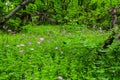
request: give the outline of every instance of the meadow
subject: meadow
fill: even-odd
[[[100,49],[104,41],[108,37],[110,33],[108,32],[96,30],[92,30],[85,28],[78,28],[73,30],[71,26],[52,26],[48,25],[40,26],[35,26],[33,27],[29,25],[27,25],[27,31],[23,31],[19,33],[13,34],[11,31],[7,33],[1,32],[0,33],[0,80],[119,80],[119,62],[111,60],[109,59],[112,59],[110,55],[112,54],[110,54],[105,53],[104,55],[104,50]],[[98,51],[102,53],[100,55]],[[106,57],[107,54],[110,57]]]

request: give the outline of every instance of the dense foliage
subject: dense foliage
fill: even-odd
[[[105,29],[110,29],[108,28],[112,27],[112,18],[111,14],[108,13],[108,10],[109,8],[118,6],[120,1],[118,0],[86,0],[88,1],[84,0],[36,0],[32,3],[31,3],[18,12],[10,19],[6,25],[9,25],[9,28],[13,28],[16,29],[16,27],[20,27],[24,25],[29,23],[38,24],[83,24],[88,26],[89,27],[101,27]],[[3,17],[16,7],[21,1],[21,0],[1,0],[0,3],[0,10],[1,14],[0,15]],[[13,24],[13,22],[17,22]]]
[[[64,80],[71,79],[75,80],[76,79],[93,79],[91,80],[98,79],[103,79],[101,78],[109,79],[113,78],[116,79],[119,75],[114,73],[119,70],[117,68],[115,72],[113,72],[110,70],[112,67],[107,64],[107,61],[109,61],[109,57],[105,62],[104,59],[106,59],[98,55],[96,49],[99,48],[101,43],[106,39],[109,34],[109,33],[103,34],[105,33],[101,33],[98,31],[93,31],[86,29],[82,29],[81,27],[81,32],[70,32],[64,29],[65,28],[59,28],[63,26],[37,26],[37,27],[29,29],[29,32],[24,32],[17,34],[11,34],[11,32],[7,34],[1,33],[0,40],[2,43],[0,47],[0,52],[1,52],[0,56],[1,60],[0,61],[1,64],[0,69],[0,73],[1,75],[0,80],[5,79],[12,80],[10,79],[24,80],[28,80],[32,79],[39,80],[56,80],[60,75],[63,79]],[[100,37],[103,37],[98,40],[95,40]],[[111,74],[108,71],[115,75],[111,76]],[[110,66],[106,69],[105,66]],[[114,61],[111,65],[115,63]],[[118,66],[114,66],[115,68]]]
[[[108,12],[111,7],[116,8],[118,12],[118,22],[120,18],[119,13],[120,12],[119,7],[120,0],[34,0],[27,5],[26,5],[8,20],[3,27],[8,32],[0,31],[0,80],[119,80],[120,78],[120,54],[119,56],[120,50],[120,36],[118,36],[119,32],[119,24],[112,30],[113,24],[113,15]],[[0,20],[1,20],[25,0],[0,0]],[[111,39],[109,37],[113,37],[113,42],[105,48],[103,48],[105,41]],[[111,35],[115,31],[115,35]],[[45,26],[39,26],[43,24]]]

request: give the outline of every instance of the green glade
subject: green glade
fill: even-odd
[[[120,67],[119,69],[120,61],[119,55],[120,51],[120,46],[119,39],[115,39],[111,45],[110,44],[106,50],[102,48],[105,40],[111,35],[112,21],[112,15],[108,11],[109,8],[116,7],[119,5],[120,0],[63,0],[35,0],[35,2],[29,4],[18,12],[8,20],[4,27],[6,28],[6,32],[0,31],[0,80],[119,80],[120,78]],[[20,0],[0,0],[0,20],[6,16],[10,12],[22,1]],[[119,33],[119,25],[113,29]],[[118,22],[120,17],[118,15]],[[118,14],[120,11],[118,8]],[[118,36],[113,36],[116,37]]]
[[[62,80],[74,79],[72,80],[79,79],[85,79],[92,80],[99,79],[97,80],[105,79],[109,80],[114,79],[118,79],[119,77],[119,62],[115,62],[119,61],[119,57],[115,56],[119,53],[114,54],[117,49],[117,51],[120,49],[114,46],[115,44],[109,48],[111,49],[105,50],[109,53],[104,54],[102,50],[100,55],[97,51],[97,50],[101,49],[101,45],[104,41],[110,34],[109,32],[103,33],[102,33],[98,30],[91,30],[83,28],[82,27],[80,31],[68,30],[69,26],[66,25],[67,30],[61,27],[65,27],[63,26],[35,26],[30,28],[28,32],[23,31],[23,32],[17,34],[13,34],[7,33],[5,34],[1,32],[0,38],[1,42],[0,51],[0,55],[1,61],[0,59],[1,64],[0,68],[1,72],[0,71],[1,76],[0,79],[11,79],[22,80],[20,79],[27,80],[33,79],[46,80],[54,80],[59,79],[57,80],[64,79]],[[39,40],[42,43],[38,44]],[[114,61],[111,59],[117,59]]]

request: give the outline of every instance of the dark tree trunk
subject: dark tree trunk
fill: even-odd
[[[10,18],[12,16],[15,14],[16,14],[17,10],[18,11],[22,8],[29,3],[33,1],[34,0],[26,0],[21,3],[12,11],[6,16],[5,17],[0,23],[0,29],[3,29],[3,26]]]
[[[29,14],[25,12],[21,13],[22,14],[18,17],[21,19],[20,27],[21,26],[25,24],[30,22],[31,20],[32,22],[32,18],[31,14]],[[24,5],[23,10],[26,11],[26,7]]]
[[[109,11],[112,15],[113,17],[113,27],[117,25],[118,25],[117,15],[118,17],[117,13],[117,9],[115,8],[110,8]]]
[[[118,35],[118,32],[114,30],[115,27],[119,27],[117,26],[118,24],[118,17],[117,13],[118,15],[117,10],[119,8],[111,8],[107,11],[109,11],[109,13],[111,13],[113,17],[113,27],[111,35],[109,36],[107,40],[105,40],[103,47],[105,49],[109,46],[107,45],[111,45],[112,44],[114,40],[116,35]]]

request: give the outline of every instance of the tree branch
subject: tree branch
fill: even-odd
[[[29,3],[33,1],[31,0],[26,0],[21,3],[12,11],[6,16],[5,17],[0,23],[0,29],[4,29],[2,27],[10,18],[12,16],[15,14],[16,14],[17,10],[18,11],[23,7]]]

